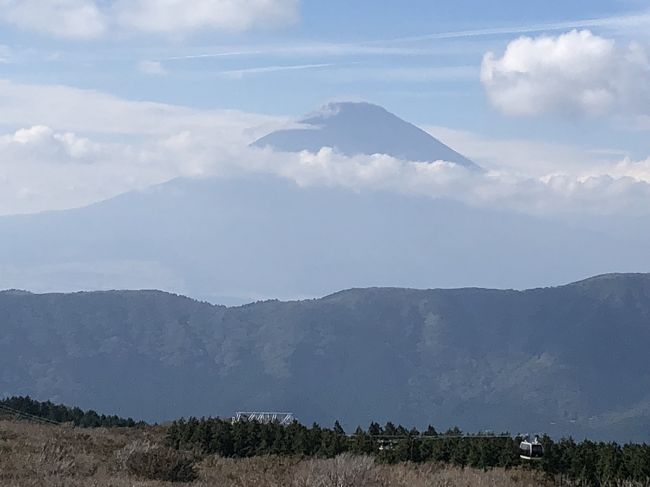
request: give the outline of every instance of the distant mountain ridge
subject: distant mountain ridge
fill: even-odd
[[[468,168],[479,169],[478,165],[414,125],[403,120],[379,106],[363,102],[342,102],[328,104],[320,111],[299,121],[304,127],[276,131],[261,138],[253,144],[260,147],[268,146],[286,152],[299,152],[305,150],[317,152],[324,147],[331,147],[343,154],[350,156],[362,154],[385,154],[402,160],[430,162],[441,160],[455,163]]]
[[[230,415],[236,410],[276,409],[293,411],[302,421],[329,424],[341,418],[349,429],[373,420],[388,420],[417,425],[433,424],[441,428],[457,425],[468,431],[548,432],[554,435],[644,441],[650,436],[650,293],[650,274],[605,275],[563,286],[522,291],[472,288],[422,290],[394,288],[349,289],[318,299],[292,302],[268,301],[228,308],[158,291],[118,291],[57,294],[0,293],[0,391],[6,395],[28,395],[150,420],[160,420],[189,415]]]

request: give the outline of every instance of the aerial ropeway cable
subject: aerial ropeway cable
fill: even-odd
[[[59,425],[60,423],[54,420],[53,420],[28,413],[0,404],[0,412],[4,412],[12,415],[17,418],[20,418],[45,424],[55,425]]]

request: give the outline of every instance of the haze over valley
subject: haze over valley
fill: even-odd
[[[561,218],[469,204],[450,196],[445,198],[389,186],[393,178],[410,178],[415,185],[425,183],[430,171],[459,171],[453,178],[489,178],[484,169],[418,128],[369,103],[337,103],[326,106],[305,128],[282,130],[260,138],[254,145],[266,147],[254,156],[280,165],[283,157],[316,157],[315,161],[300,161],[285,170],[297,170],[297,181],[282,171],[268,170],[253,173],[178,179],[77,209],[0,218],[0,230],[13,238],[0,240],[0,287],[32,290],[36,292],[125,289],[157,289],[184,294],[218,304],[242,304],[260,299],[317,297],[349,287],[394,286],[423,288],[472,286],[517,289],[561,284],[603,273],[619,271],[630,272],[650,268],[650,222],[646,216],[581,220],[573,216]],[[347,177],[363,179],[386,170],[386,185],[349,187]],[[394,167],[402,157],[410,157],[414,162]],[[316,180],[301,183],[302,173]],[[358,163],[357,157],[370,158]]]

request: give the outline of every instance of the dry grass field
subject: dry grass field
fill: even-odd
[[[469,469],[464,470],[431,464],[380,465],[370,457],[340,456],[334,459],[303,459],[268,457],[236,460],[179,453],[164,447],[164,429],[160,427],[149,427],[141,429],[83,429],[70,426],[52,426],[13,421],[0,421],[0,486],[5,487],[136,487],[155,487],[174,484],[198,487],[350,487],[357,486],[380,487],[497,486],[501,487],[518,486],[522,487],[548,485],[541,476],[532,471],[518,470],[493,470],[485,472]]]

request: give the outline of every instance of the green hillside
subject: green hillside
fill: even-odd
[[[348,429],[374,421],[397,421],[406,425],[458,426],[467,431],[547,432],[552,435],[642,441],[650,438],[650,291],[650,275],[607,275],[560,287],[524,291],[473,289],[442,290],[358,289],[343,291],[320,299],[291,302],[267,301],[234,308],[219,307],[156,291],[127,291],[39,295],[11,292],[0,294],[0,389],[8,395],[28,395],[149,420],[163,420],[192,415],[230,416],[236,410],[290,410],[306,424],[316,421],[327,425],[340,418]]]

